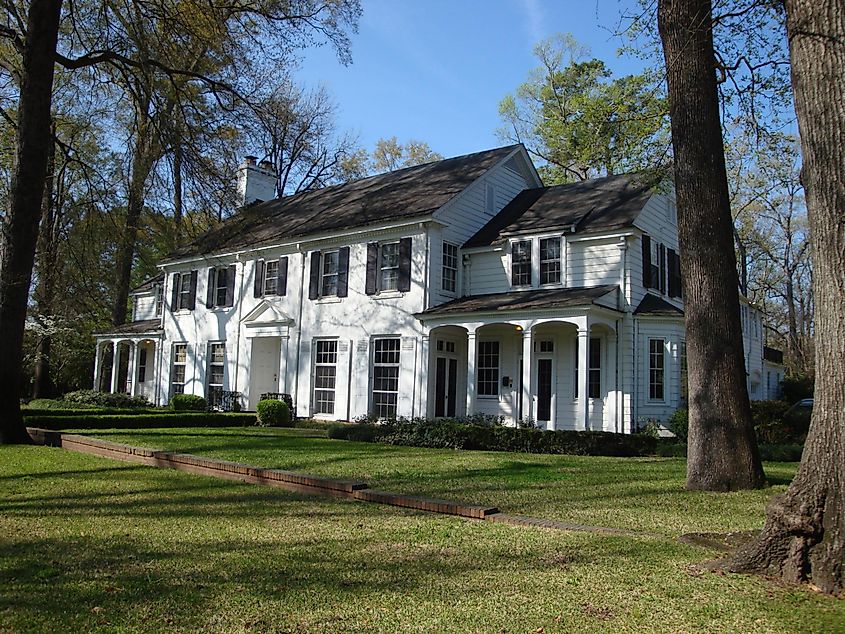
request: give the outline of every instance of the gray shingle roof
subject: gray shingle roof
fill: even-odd
[[[293,195],[245,207],[218,227],[198,237],[194,242],[170,254],[164,261],[168,261],[247,246],[259,247],[274,244],[284,239],[360,227],[382,222],[424,216],[434,212],[490,169],[514,152],[520,146],[512,145],[399,170],[313,191]]]
[[[593,287],[580,287],[557,289],[529,290],[469,296],[450,301],[417,314],[421,318],[463,314],[467,313],[533,310],[544,310],[585,306],[593,304],[600,298],[617,289],[617,285],[604,285]]]
[[[162,332],[161,320],[157,318],[156,319],[135,321],[118,326],[112,326],[106,331],[95,333],[98,336],[113,335],[138,335]]]
[[[673,305],[661,298],[647,292],[640,303],[634,311],[634,315],[668,316],[671,317],[680,317],[684,315],[683,310]]]
[[[643,174],[617,175],[562,185],[524,190],[462,246],[466,248],[487,246],[505,240],[511,235],[552,230],[574,230],[578,233],[586,233],[630,227],[652,194],[657,181],[656,176]]]

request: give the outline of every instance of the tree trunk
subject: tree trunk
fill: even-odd
[[[814,269],[816,387],[813,415],[799,470],[786,493],[772,501],[768,508],[765,528],[756,542],[738,554],[730,566],[734,571],[754,571],[796,582],[810,581],[824,592],[837,594],[844,591],[843,570],[845,559],[845,375],[842,350],[845,339],[845,283],[842,272],[845,267],[845,155],[842,141],[845,136],[845,0],[786,0],[793,91],[803,156],[802,180],[806,194]]]
[[[51,364],[50,357],[52,346],[51,324],[49,322],[54,312],[54,306],[57,272],[59,241],[58,221],[59,211],[55,202],[54,191],[56,178],[55,143],[51,142],[42,200],[42,215],[36,253],[37,260],[38,282],[34,294],[37,307],[37,318],[46,323],[45,332],[41,333],[36,347],[33,390],[32,396],[34,399],[55,397],[56,389],[51,377]],[[54,137],[56,132],[55,121],[51,126],[51,136]]]
[[[675,181],[684,294],[689,397],[689,419],[687,488],[720,491],[762,487],[765,483],[750,413],[740,321],[737,269],[718,101],[710,0],[659,0],[658,23],[666,62],[670,113],[675,165]]]
[[[0,339],[3,343],[3,352],[0,356],[0,443],[30,442],[20,411],[21,368],[24,327],[39,225],[44,182],[51,142],[50,127],[55,54],[57,42],[61,0],[32,0],[27,17],[27,34],[24,46],[18,117],[16,150],[10,197],[10,207],[2,238],[3,244],[0,266]]]
[[[123,232],[119,241],[116,257],[116,267],[117,273],[114,304],[112,310],[112,325],[123,325],[126,321],[132,268],[136,251],[137,236],[145,199],[145,189],[154,161],[153,155],[155,143],[151,137],[153,133],[148,110],[149,100],[137,107],[137,129],[135,135],[135,145],[132,162],[128,195],[126,219]]]

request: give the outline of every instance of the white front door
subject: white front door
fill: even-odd
[[[255,410],[261,394],[278,392],[281,342],[281,337],[257,337],[252,339],[252,347],[249,380],[249,397],[248,410]]]

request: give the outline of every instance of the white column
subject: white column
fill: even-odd
[[[289,336],[282,336],[280,346],[280,355],[278,390],[282,393],[290,393],[289,387],[288,370],[288,356]]]
[[[120,349],[119,341],[112,341],[113,351],[112,373],[111,380],[111,393],[117,393],[118,373],[120,357],[119,351]]]
[[[93,383],[93,391],[100,391],[100,374],[102,369],[101,364],[102,346],[102,342],[97,341],[95,345],[95,359]]]
[[[608,364],[605,383],[607,387],[607,396],[604,411],[604,416],[605,422],[610,422],[612,431],[619,433],[622,431],[620,423],[618,401],[620,397],[618,367],[617,334],[613,332],[607,335],[605,339],[606,343]]]
[[[522,355],[523,359],[522,376],[522,416],[523,420],[528,420],[533,419],[534,408],[533,407],[533,393],[534,391],[532,383],[533,347],[533,339],[531,329],[525,329],[522,334]]]
[[[430,359],[429,360],[430,348],[430,335],[423,335],[420,339],[420,344],[418,370],[418,382],[417,386],[418,392],[418,400],[417,415],[424,418],[429,416],[429,400],[428,396]]]
[[[585,328],[579,327],[577,335],[578,347],[578,401],[576,411],[576,429],[589,430],[588,377],[589,351],[589,338],[590,333],[588,325]]]
[[[130,360],[127,373],[127,379],[129,390],[129,395],[133,397],[136,396],[136,392],[138,369],[138,350],[139,346],[138,342],[132,341],[130,344]]]
[[[475,330],[468,332],[467,351],[467,388],[466,415],[471,417],[475,412],[475,401],[477,388],[476,385],[476,362],[477,352],[476,335]]]

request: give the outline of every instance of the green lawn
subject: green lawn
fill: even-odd
[[[285,469],[330,477],[367,480],[371,487],[499,507],[503,512],[552,518],[575,523],[641,530],[673,537],[689,532],[724,532],[762,528],[764,506],[772,495],[785,489],[795,470],[796,464],[767,463],[767,475],[774,486],[762,491],[721,494],[684,491],[685,460],[672,458],[613,458],[441,450],[328,440],[319,430],[242,428],[212,429],[169,429],[140,431],[102,430],[88,432],[99,437],[126,443],[227,459],[259,466]]]
[[[122,463],[52,448],[0,446],[0,632],[539,632],[663,632],[833,632],[845,629],[845,602],[795,588],[778,587],[758,578],[698,572],[690,565],[711,556],[707,550],[662,539],[620,537],[514,527],[328,498],[304,497],[277,490]],[[342,465],[382,465],[381,482],[421,482],[423,475],[400,477],[401,455],[408,456],[408,472],[438,461],[451,463],[441,471],[457,479],[458,458],[443,452],[394,454],[389,466],[366,455],[378,449],[352,446],[346,463],[342,447],[332,449],[339,463],[332,468],[329,454],[306,457],[307,439],[259,430],[252,441],[279,442],[278,456],[297,448],[302,469],[343,472]],[[584,481],[587,467],[601,462],[510,455],[510,461],[531,463]],[[473,474],[463,497],[475,497],[484,478],[492,486],[504,479],[505,457],[471,454],[493,475]],[[237,453],[238,437],[231,433],[190,437],[208,453]],[[534,490],[540,467],[516,475],[517,487]],[[267,446],[260,450],[241,449],[244,458],[270,458],[274,452]],[[662,481],[675,483],[678,466],[670,463]],[[607,461],[608,470],[620,469],[625,461]],[[559,477],[545,492],[568,484]],[[633,496],[628,503],[648,503]],[[593,482],[594,492],[606,488]]]

